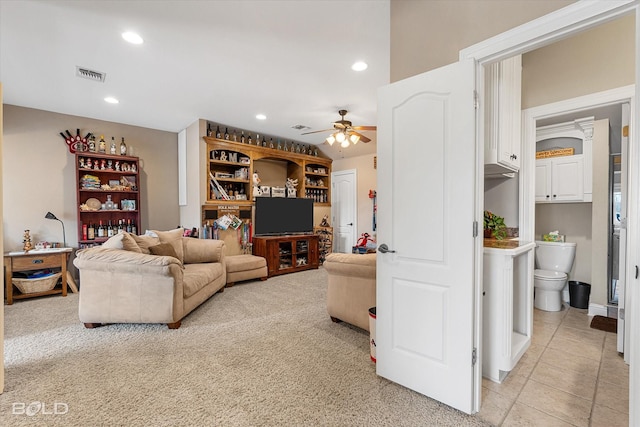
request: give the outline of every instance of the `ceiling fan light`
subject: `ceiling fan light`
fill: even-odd
[[[359,142],[360,138],[360,136],[355,134],[352,134],[349,136],[349,140],[355,145]]]
[[[330,144],[328,145],[332,145],[334,144],[336,140],[334,136],[335,135],[330,135],[330,136],[326,138],[326,142]]]
[[[349,141],[350,140],[346,139],[341,142],[341,146],[342,148],[346,148],[349,147]]]
[[[346,135],[342,132],[337,132],[339,133],[335,134],[335,139],[339,142],[341,143],[346,140]]]

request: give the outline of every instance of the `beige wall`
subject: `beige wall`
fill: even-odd
[[[609,119],[594,121],[593,146],[593,177],[592,214],[592,243],[591,266],[591,290],[590,303],[608,305],[608,243],[610,218],[609,213],[609,187]]]
[[[376,170],[374,167],[374,154],[355,157],[334,160],[332,168],[332,172],[354,169],[357,169],[357,215],[358,227],[356,239],[363,233],[368,233],[372,236],[376,236],[373,230],[373,201],[369,197],[369,190],[377,190],[377,179]]]
[[[574,0],[391,0],[390,7],[391,28],[390,43],[391,62],[390,77],[392,82],[458,61],[459,51],[498,34],[573,3]]]
[[[529,108],[632,84],[635,80],[635,28],[634,15],[631,14],[579,34],[575,36],[525,54],[522,58],[522,109]]]
[[[75,158],[69,151],[59,132],[67,130],[75,134],[77,127],[84,133],[90,131],[97,135],[104,134],[106,139],[125,137],[128,147],[133,147],[135,155],[140,157],[141,219],[140,231],[147,229],[174,229],[179,223],[177,188],[177,135],[173,133],[74,116],[8,105],[4,105],[4,142],[2,162],[4,186],[3,239],[5,250],[18,250],[22,248],[22,237],[24,229],[31,229],[32,241],[62,241],[62,230],[59,222],[44,219],[45,212],[51,211],[65,223],[67,244],[77,248],[77,212],[75,168]]]

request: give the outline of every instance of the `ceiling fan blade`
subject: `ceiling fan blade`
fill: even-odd
[[[302,133],[301,135],[304,135],[318,133],[323,132],[334,131],[334,129],[332,127],[331,129],[327,129],[314,131]]]
[[[360,137],[360,141],[364,143],[367,143],[371,141],[371,139],[357,132],[353,131],[351,133],[356,135]]]
[[[375,131],[377,130],[377,126],[355,126],[351,129],[358,130],[371,131]]]

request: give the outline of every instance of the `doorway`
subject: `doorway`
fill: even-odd
[[[332,173],[332,186],[331,199],[332,221],[334,225],[334,252],[343,253],[351,253],[351,249],[355,244],[357,225],[357,173],[356,169],[351,169]]]

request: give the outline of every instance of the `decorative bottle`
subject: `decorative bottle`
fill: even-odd
[[[99,144],[99,146],[98,151],[101,153],[106,153],[106,143],[102,134],[100,137]]]
[[[120,155],[124,155],[123,156],[127,154],[127,147],[124,140],[124,138],[123,136],[121,141],[120,148]]]
[[[241,131],[240,142],[244,144],[246,142],[245,139],[244,131]]]
[[[95,136],[93,135],[91,135],[89,141],[89,151],[92,152],[96,152],[96,143]]]
[[[112,155],[116,155],[116,147],[115,138],[112,136],[110,147],[110,154]]]
[[[225,128],[224,138],[225,140],[229,140],[230,138],[229,131],[228,133],[228,128]]]
[[[216,129],[216,133],[215,137],[219,139],[221,138],[221,134],[219,126],[217,126]]]

